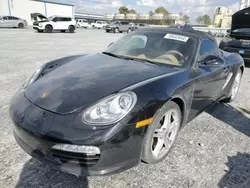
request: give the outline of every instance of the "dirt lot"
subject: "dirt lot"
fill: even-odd
[[[216,187],[225,188],[238,187],[250,177],[250,82],[250,68],[246,68],[242,82],[241,89],[236,101],[230,105],[218,104],[192,122],[183,129],[174,148],[166,159],[158,165],[147,165],[143,163],[136,167],[125,172],[115,175],[103,177],[78,177],[53,170],[34,159],[31,159],[26,153],[22,151],[13,138],[10,119],[8,115],[8,106],[12,96],[28,75],[29,75],[40,65],[50,60],[68,55],[86,53],[93,53],[101,51],[105,49],[109,43],[122,36],[122,34],[118,34],[106,33],[102,30],[82,29],[77,30],[75,34],[62,33],[44,34],[36,33],[30,29],[19,30],[17,29],[0,29],[0,159],[1,163],[0,168],[0,188],[20,187],[31,188],[39,187],[70,188],[84,187],[97,188],[121,188],[125,187],[162,188],[184,188],[191,187],[212,188]],[[249,183],[246,187],[250,187]]]

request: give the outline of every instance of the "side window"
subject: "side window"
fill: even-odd
[[[9,17],[5,16],[7,17],[3,17],[4,20],[9,20]]]
[[[198,60],[202,60],[206,57],[210,55],[213,55],[218,56],[219,54],[218,47],[216,43],[213,40],[209,39],[203,39],[201,42],[201,48],[200,46],[199,56]]]

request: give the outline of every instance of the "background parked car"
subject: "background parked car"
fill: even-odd
[[[76,20],[77,22],[76,26],[78,27],[76,28],[82,28],[80,27],[86,28],[86,29],[90,27],[90,25],[86,19],[80,19]]]
[[[103,21],[98,21],[94,23],[91,23],[91,27],[94,28],[99,28],[97,29],[105,28],[107,26],[107,22]]]
[[[134,28],[136,29],[147,28],[150,26],[148,24],[138,23],[140,24],[136,24]]]
[[[114,21],[116,22],[111,22],[111,24],[107,25],[106,28],[106,32],[112,32],[117,33],[121,32],[120,33],[125,31],[126,32],[130,33],[132,30],[132,25],[129,25],[131,24],[127,21]]]
[[[71,33],[74,33],[75,29],[76,22],[73,18],[69,17],[57,16],[52,16],[46,19],[42,18],[44,19],[41,21],[37,21],[33,23],[33,29],[37,30],[39,32],[43,32],[50,33],[54,31],[54,30],[58,30],[62,32],[66,32],[67,31]]]
[[[135,28],[135,26],[136,24],[132,22],[128,23],[131,25],[133,31]]]
[[[0,27],[6,27],[19,28],[23,28],[27,26],[27,21],[23,19],[17,17],[11,16],[0,16]]]

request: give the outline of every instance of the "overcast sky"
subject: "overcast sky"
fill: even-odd
[[[129,9],[132,8],[139,12],[148,12],[152,10],[159,6],[164,6],[169,12],[174,13],[179,13],[181,12],[190,16],[192,21],[198,16],[206,13],[212,16],[214,12],[215,7],[220,6],[226,6],[231,8],[236,12],[239,8],[239,4],[240,0],[61,0],[63,1],[67,1],[76,5],[76,9],[82,6],[84,12],[91,13],[114,13],[118,12],[118,8],[123,5],[127,6]]]

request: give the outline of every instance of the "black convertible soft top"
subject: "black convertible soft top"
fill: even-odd
[[[142,31],[162,31],[167,33],[168,32],[174,33],[176,34],[183,35],[183,34],[187,36],[191,37],[197,40],[199,40],[204,37],[208,38],[216,42],[217,43],[214,37],[208,33],[200,31],[195,30],[188,27],[189,28],[184,27],[182,28],[166,27],[153,27],[148,28],[144,28],[139,30]]]

